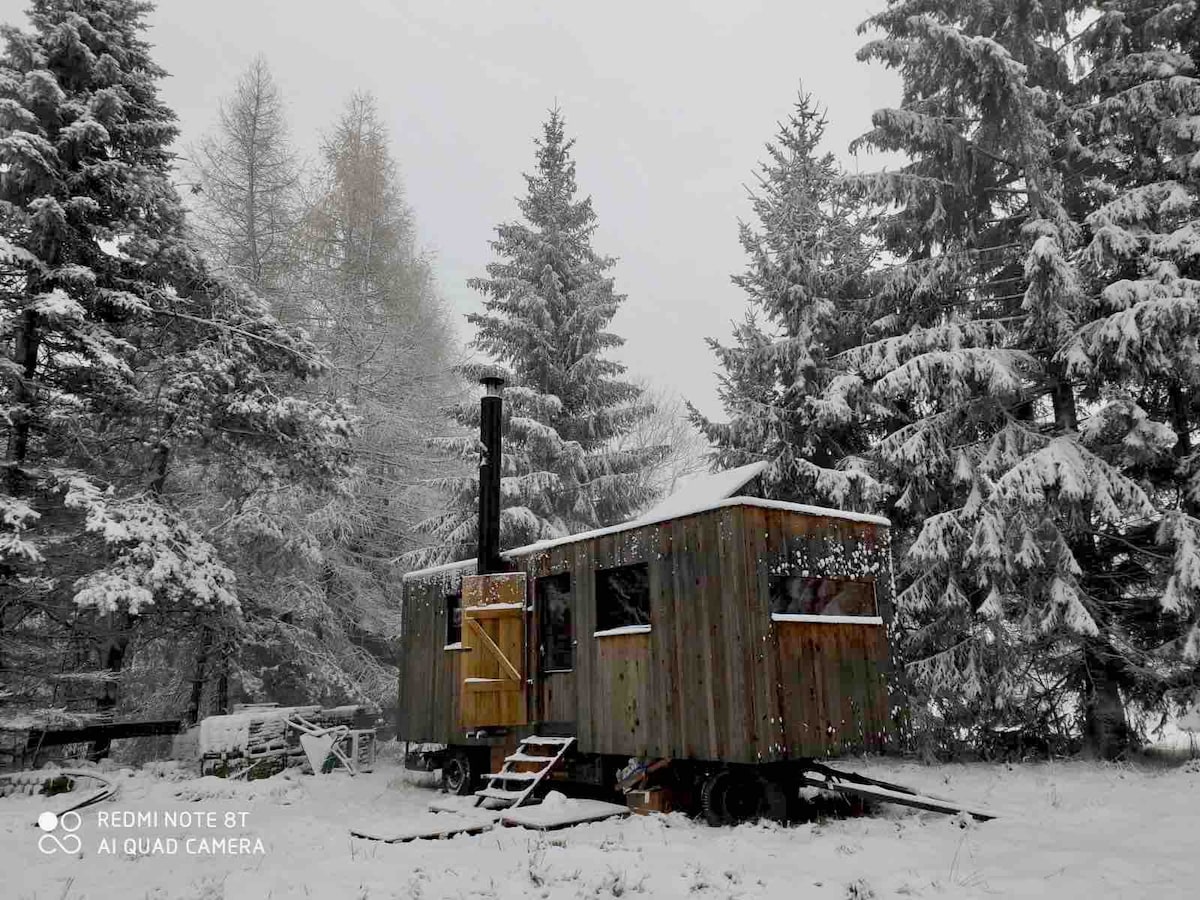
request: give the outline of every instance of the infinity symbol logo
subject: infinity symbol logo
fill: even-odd
[[[39,850],[45,854],[52,854],[60,850],[69,854],[77,854],[82,846],[82,841],[74,832],[78,831],[82,823],[82,818],[77,812],[69,811],[60,816],[48,811],[38,817],[37,824],[45,833],[39,837],[38,844]],[[60,826],[65,835],[61,838],[53,833]]]

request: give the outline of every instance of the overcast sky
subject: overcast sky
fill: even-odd
[[[745,308],[745,298],[729,281],[743,264],[736,222],[749,214],[745,188],[778,121],[786,115],[801,83],[829,108],[828,147],[852,167],[872,169],[878,160],[848,156],[847,143],[868,128],[871,111],[899,101],[899,82],[891,72],[856,61],[857,25],[884,0],[723,0],[604,0],[495,0],[160,0],[149,35],[159,63],[171,73],[161,91],[180,117],[185,143],[212,127],[215,105],[256,53],[263,52],[287,98],[294,137],[307,154],[354,89],[374,91],[388,124],[423,244],[435,253],[442,293],[462,314],[479,308],[478,296],[464,285],[468,277],[484,274],[494,225],[517,216],[514,198],[525,189],[521,173],[533,168],[533,141],[549,108],[558,102],[574,139],[579,189],[592,196],[599,224],[594,243],[597,251],[618,257],[616,285],[628,299],[611,327],[628,341],[620,354],[632,373],[678,390],[709,414],[720,415],[714,360],[703,338],[725,339]],[[0,20],[24,23],[25,0],[0,0]]]

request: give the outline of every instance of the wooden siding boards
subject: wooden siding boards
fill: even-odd
[[[405,582],[405,596],[402,617],[402,655],[400,661],[399,734],[405,740],[452,743],[460,733],[458,727],[461,652],[445,650],[447,629],[446,595],[461,589],[462,576],[474,571],[470,566],[434,574],[425,579],[412,579]]]
[[[827,755],[852,750],[878,748],[878,735],[886,729],[886,652],[882,627],[875,625],[802,624],[781,622],[772,624],[773,639],[767,643],[778,679],[778,739],[769,758],[793,758]],[[807,572],[814,576],[851,576],[875,578],[881,614],[890,614],[891,569],[884,542],[878,541],[879,526],[840,519],[801,516],[749,507],[743,511],[749,520],[760,525],[747,527],[747,543],[758,556],[760,602],[767,604],[769,576],[774,572]]]
[[[557,546],[512,559],[513,567],[534,578],[571,571],[576,642],[573,672],[549,674],[534,689],[534,712],[542,720],[564,726],[573,722],[580,752],[753,763],[877,747],[888,717],[886,642],[882,627],[772,622],[768,582],[772,573],[810,571],[812,575],[873,575],[881,614],[890,619],[892,589],[887,530],[873,524],[740,504]],[[470,567],[406,581],[404,657],[401,661],[401,732],[407,739],[455,742],[461,653],[444,650],[445,598]],[[649,563],[651,632],[595,639],[595,570],[641,562]],[[529,621],[527,671],[537,671],[537,612]]]

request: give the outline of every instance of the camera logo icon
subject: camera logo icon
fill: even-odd
[[[82,818],[79,813],[72,811],[65,812],[61,816],[47,810],[39,815],[37,825],[44,833],[38,838],[38,846],[41,853],[50,855],[60,851],[70,854],[77,854],[83,845],[80,838],[75,832],[79,830],[82,824]],[[61,836],[55,832],[61,832]]]

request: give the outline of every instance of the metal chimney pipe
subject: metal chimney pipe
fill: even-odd
[[[479,506],[477,574],[486,574],[502,571],[503,566],[499,555],[500,535],[500,488],[502,465],[501,426],[502,401],[501,396],[504,379],[493,375],[479,379],[485,390],[481,403],[480,440],[484,448],[480,461],[479,480]]]

